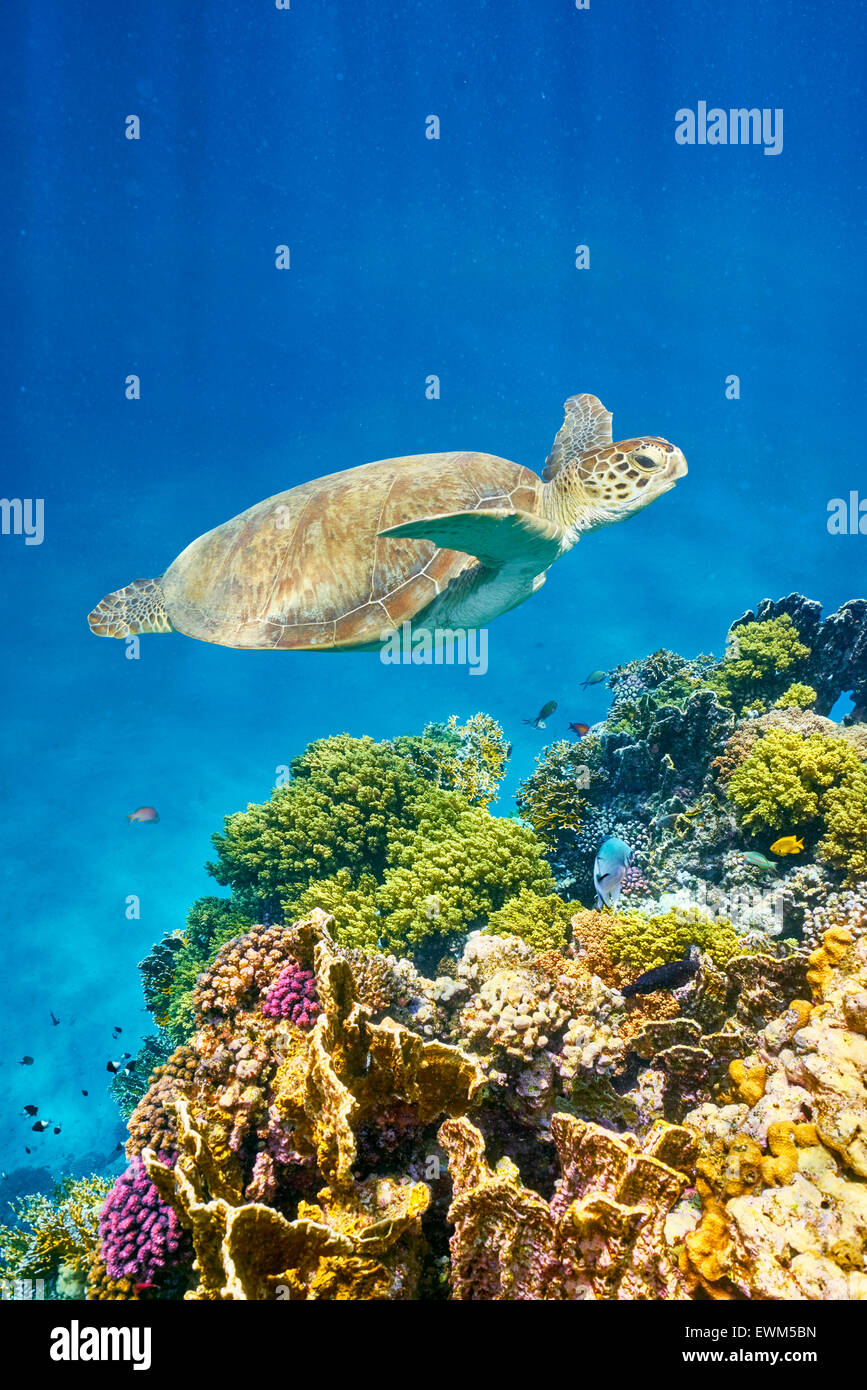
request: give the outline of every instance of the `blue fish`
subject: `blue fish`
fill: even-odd
[[[594,883],[597,894],[597,909],[604,905],[615,908],[619,899],[626,871],[634,863],[634,850],[616,836],[609,836],[602,842],[597,853],[594,864]]]

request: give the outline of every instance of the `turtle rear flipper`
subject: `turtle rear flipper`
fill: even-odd
[[[510,512],[489,510],[444,514],[401,524],[379,532],[380,537],[412,537],[431,541],[441,548],[459,551],[476,557],[486,567],[496,569],[506,565],[536,574],[547,569],[562,551],[563,532],[555,523],[523,511]]]
[[[158,579],[139,579],[122,589],[106,595],[88,616],[88,624],[95,635],[117,638],[123,638],[143,633],[168,633],[174,630],[168,618],[163,591]]]

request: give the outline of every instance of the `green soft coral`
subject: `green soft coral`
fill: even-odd
[[[423,801],[429,786],[405,757],[367,737],[355,739],[346,734],[314,742],[291,765],[292,781],[274,790],[269,801],[225,818],[225,833],[212,836],[219,860],[207,866],[219,883],[228,884],[241,899],[277,905],[315,880],[329,879],[344,868],[356,879],[365,871],[379,878],[385,870],[391,836],[408,822],[416,822],[415,802]]]
[[[819,856],[834,867],[845,871],[845,882],[849,887],[867,879],[867,771],[862,763],[857,770],[848,775],[843,783],[829,791],[824,800],[824,822],[825,834],[818,847]]]
[[[520,892],[489,917],[485,933],[501,936],[511,935],[519,937],[540,952],[552,949],[562,950],[566,946],[571,930],[571,919],[577,905],[568,905],[559,895],[522,888]]]
[[[708,678],[708,682],[717,693],[721,701],[739,710],[749,707],[755,708],[757,700],[765,707],[768,700],[780,694],[787,681],[790,685],[793,669],[803,665],[811,655],[811,649],[801,641],[791,616],[785,613],[774,619],[746,623],[733,629],[730,635],[731,650]]]
[[[378,947],[380,932],[380,915],[377,903],[377,883],[374,876],[363,874],[356,884],[347,869],[341,869],[331,878],[314,880],[298,898],[284,902],[283,907],[287,920],[296,920],[317,906],[335,917],[335,936],[342,946],[375,952]]]
[[[784,830],[788,833],[807,828],[825,819],[829,792],[843,787],[861,771],[862,764],[854,748],[844,740],[816,734],[808,737],[780,728],[771,728],[759,739],[750,755],[733,774],[728,786],[729,799],[735,807],[741,824],[757,833]]]
[[[789,708],[798,708],[804,710],[812,709],[818,697],[817,691],[811,686],[803,683],[794,682],[774,703],[774,707],[782,709]]]
[[[543,856],[543,847],[532,831],[509,818],[494,817],[482,807],[469,807],[459,794],[433,789],[417,829],[398,833],[393,843],[390,863],[377,896],[382,913],[381,940],[385,950],[398,950],[416,946],[433,937],[444,937],[485,924],[489,916],[526,886],[549,894],[553,889],[553,876]]]
[[[409,759],[420,772],[436,786],[461,792],[472,805],[488,806],[496,800],[499,786],[506,773],[510,748],[502,728],[491,716],[480,712],[459,726],[457,716],[451,716],[446,725],[433,724],[426,727],[422,736],[401,736],[393,740],[394,749]]]
[[[537,759],[535,771],[519,786],[516,802],[521,817],[529,824],[546,847],[554,850],[561,830],[579,831],[587,805],[587,793],[595,767],[601,756],[599,740],[591,735],[580,743],[558,740],[545,749]]]
[[[743,952],[745,946],[728,918],[709,919],[696,911],[675,910],[649,918],[637,912],[631,911],[615,914],[606,939],[607,952],[614,963],[626,965],[639,974],[657,966],[682,958],[691,944],[696,944],[713,959],[717,965],[723,966],[734,956]]]

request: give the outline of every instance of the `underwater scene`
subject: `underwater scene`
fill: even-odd
[[[383,7],[374,0],[126,7],[47,2],[0,15],[5,54],[2,570],[4,789],[0,1173],[0,1303],[69,1304],[52,1359],[107,1359],[96,1328],[105,1301],[119,1327],[187,1302],[494,1301],[679,1302],[707,1320],[721,1306],[867,1300],[867,480],[859,455],[863,408],[862,6],[828,7],[491,0]]]

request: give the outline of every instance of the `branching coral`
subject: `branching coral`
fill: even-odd
[[[98,1246],[98,1222],[100,1210],[111,1184],[104,1179],[94,1175],[84,1178],[63,1177],[49,1194],[28,1195],[10,1203],[16,1224],[0,1226],[0,1278],[5,1280],[26,1279],[56,1279],[62,1275],[68,1283],[83,1279]]]

